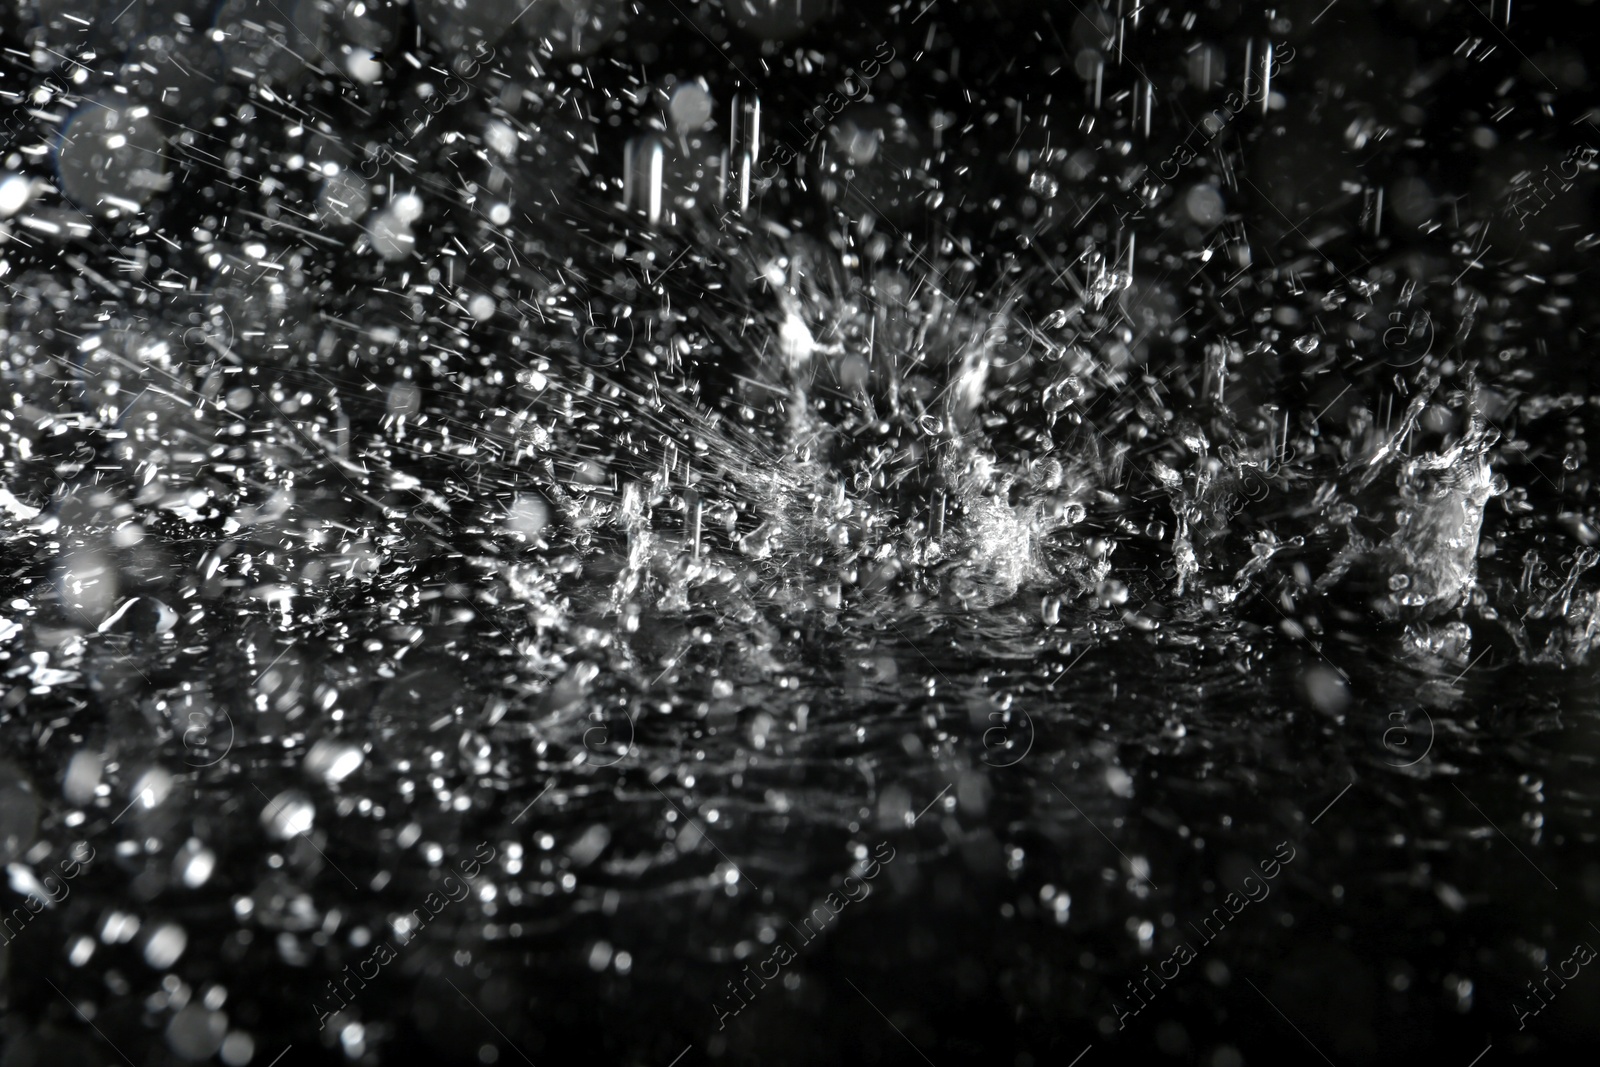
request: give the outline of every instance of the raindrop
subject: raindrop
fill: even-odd
[[[581,869],[590,865],[598,858],[610,842],[611,836],[609,829],[603,824],[597,824],[591,826],[569,847],[568,854],[574,866]]]
[[[210,878],[216,867],[216,854],[195,838],[191,838],[179,850],[175,857],[173,867],[174,877],[186,887],[191,889],[203,886]]]
[[[83,806],[91,802],[101,781],[104,765],[104,755],[96,750],[83,749],[73,755],[63,776],[63,796],[73,804]]]
[[[1097,595],[1101,607],[1110,607],[1123,605],[1128,601],[1130,594],[1128,587],[1118,579],[1110,579],[1100,584]]]
[[[329,739],[322,739],[313,744],[302,762],[302,770],[308,775],[330,784],[337,784],[358,770],[365,759],[362,750],[359,746],[348,742]]]
[[[1319,664],[1307,669],[1302,676],[1301,681],[1307,696],[1314,707],[1328,715],[1338,715],[1350,704],[1349,690],[1343,678],[1330,667]]]
[[[713,109],[712,97],[707,89],[697,82],[684,82],[675,89],[669,102],[669,113],[675,128],[681,133],[690,133],[702,130],[709,124]]]
[[[307,795],[297,790],[289,790],[281,793],[266,805],[261,814],[261,821],[269,836],[281,840],[286,840],[308,831],[313,827],[315,816],[315,807]]]
[[[149,934],[144,951],[144,957],[149,966],[158,970],[165,970],[178,960],[185,950],[187,943],[186,931],[178,924],[168,922],[157,927]]]
[[[67,119],[56,145],[56,162],[62,193],[84,209],[108,215],[136,213],[158,192],[171,187],[172,177],[166,173],[163,155],[164,138],[149,105],[130,101],[120,96],[86,101]]]
[[[64,605],[83,622],[96,625],[106,618],[117,600],[119,583],[115,564],[109,556],[92,547],[83,547],[70,550],[61,557],[55,568],[56,582]]]
[[[248,1034],[242,1031],[229,1032],[221,1045],[220,1058],[229,1067],[245,1067],[254,1059],[255,1045],[254,1039]]]
[[[172,775],[162,768],[152,768],[136,779],[131,795],[136,798],[138,807],[143,810],[152,810],[166,801],[173,791],[174,781]]]
[[[319,219],[334,225],[352,225],[365,216],[371,205],[371,200],[367,182],[360,175],[348,170],[340,170],[324,180],[318,198]]]
[[[1215,186],[1208,184],[1197,184],[1189,189],[1184,197],[1183,204],[1185,211],[1195,223],[1207,227],[1213,227],[1221,223],[1226,213],[1225,203],[1220,191]]]
[[[535,494],[522,494],[515,497],[507,509],[503,523],[503,527],[509,534],[527,540],[535,540],[549,522],[549,509],[543,498]]]
[[[34,197],[34,185],[31,179],[23,175],[8,172],[0,180],[0,217],[10,217],[21,211]]]
[[[206,1009],[202,1004],[191,1002],[176,1013],[168,1025],[166,1033],[167,1044],[179,1058],[192,1062],[201,1062],[214,1056],[222,1047],[227,1030],[227,1016],[223,1013]]]

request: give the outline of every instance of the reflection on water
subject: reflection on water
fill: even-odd
[[[1528,669],[1417,670],[1370,650],[1337,650],[1338,661],[1263,628],[1170,618],[1152,631],[1124,626],[1111,607],[1047,628],[1031,607],[818,625],[800,615],[769,622],[764,643],[718,640],[693,624],[600,648],[557,647],[539,664],[493,633],[488,612],[450,628],[439,583],[419,583],[416,607],[363,625],[367,641],[273,638],[271,606],[201,625],[154,648],[81,635],[84,681],[33,671],[23,714],[7,719],[8,745],[37,755],[5,770],[5,847],[14,891],[54,886],[41,915],[7,924],[11,974],[46,973],[120,1047],[150,1047],[149,1012],[168,1016],[167,1046],[201,1051],[279,1036],[309,1053],[318,1025],[373,1050],[417,1040],[450,1062],[485,1044],[544,1056],[581,1039],[610,1059],[682,1051],[806,1062],[863,1047],[903,1057],[878,1010],[925,1053],[956,1060],[1124,1039],[1185,1056],[1282,1042],[1261,992],[1336,1058],[1384,1057],[1403,1023],[1402,1048],[1435,1047],[1462,1016],[1509,1006],[1561,940],[1584,940],[1585,912],[1544,882],[1583,893],[1596,713],[1592,687]],[[895,857],[846,909],[841,885],[885,844]],[[1579,987],[1548,1010],[1581,1034]],[[793,950],[770,994],[754,995],[783,945]],[[51,1017],[48,986],[15,1010]],[[1271,884],[1258,869],[1293,852]],[[628,655],[647,670],[614,669]]]

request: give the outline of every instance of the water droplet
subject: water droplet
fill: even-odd
[[[324,180],[317,201],[319,220],[332,225],[347,225],[355,223],[365,216],[372,204],[367,182],[358,174],[348,170],[339,170]]]
[[[1185,195],[1183,202],[1184,209],[1195,222],[1203,226],[1210,227],[1218,225],[1226,215],[1226,206],[1220,190],[1213,185],[1206,183],[1194,185]]]
[[[675,127],[681,134],[703,130],[711,119],[713,108],[712,97],[706,88],[695,82],[686,82],[677,86],[672,95],[669,105],[669,113]]]
[[[1097,595],[1102,607],[1120,606],[1128,601],[1130,593],[1128,587],[1118,579],[1110,579],[1100,584]]]
[[[1057,415],[1073,404],[1077,398],[1074,391],[1064,383],[1056,383],[1046,388],[1042,397],[1042,401],[1045,411],[1052,415]]]
[[[10,217],[23,209],[34,196],[34,186],[31,179],[19,174],[7,173],[0,181],[0,217]]]
[[[108,913],[101,924],[100,938],[103,943],[109,945],[125,943],[131,940],[137,933],[140,927],[140,921],[136,916],[118,910]]]
[[[810,358],[816,346],[811,330],[799,316],[791,312],[785,318],[779,330],[779,345],[791,366],[797,366]]]
[[[1103,271],[1092,280],[1089,290],[1089,294],[1097,310],[1111,297],[1131,285],[1132,277],[1125,271]]]
[[[1029,190],[1035,194],[1047,199],[1055,197],[1058,193],[1060,188],[1060,181],[1047,170],[1035,170],[1029,180]]]
[[[84,749],[74,754],[63,776],[63,796],[72,803],[80,806],[87,805],[94,797],[101,780],[104,764],[104,756],[99,751]]]
[[[112,216],[139,212],[148,200],[171,187],[173,177],[166,173],[163,132],[157,124],[153,107],[118,97],[87,101],[68,118],[56,145],[56,166],[62,193],[86,210]]]
[[[307,774],[331,784],[341,782],[360,767],[365,759],[361,748],[348,742],[329,739],[322,739],[313,744],[302,762],[302,770]]]
[[[245,1067],[254,1059],[255,1043],[252,1036],[242,1031],[231,1031],[223,1042],[220,1054],[222,1061],[230,1067]]]
[[[227,1016],[221,1012],[210,1011],[199,1003],[191,1002],[175,1014],[167,1027],[166,1040],[173,1052],[182,1059],[192,1062],[199,1062],[209,1059],[221,1049],[227,1030]]]
[[[548,523],[549,509],[542,497],[532,494],[524,494],[516,496],[507,511],[502,525],[508,533],[529,540],[536,538]]]
[[[156,927],[148,937],[144,951],[144,957],[148,965],[158,970],[165,970],[178,960],[185,950],[187,943],[186,931],[178,924],[169,922]]]
[[[1338,715],[1346,709],[1350,702],[1350,694],[1344,679],[1331,667],[1321,664],[1307,668],[1300,680],[1311,704],[1326,715]]]
[[[1107,767],[1105,771],[1105,778],[1107,786],[1113,794],[1124,799],[1134,796],[1134,779],[1127,771],[1120,767],[1113,765]]]
[[[408,224],[391,209],[377,214],[368,226],[368,237],[372,247],[383,259],[398,260],[410,255],[415,246],[415,237]]]
[[[598,823],[589,827],[568,849],[569,858],[575,867],[580,868],[589,866],[601,855],[611,840],[610,830],[603,824]]]
[[[175,877],[187,888],[199,888],[208,881],[216,866],[216,854],[195,838],[190,838],[175,856],[173,868]]]
[[[286,790],[276,797],[262,810],[261,821],[269,836],[281,840],[286,840],[310,830],[314,824],[315,810],[313,803],[307,795],[297,790]]]
[[[135,806],[140,810],[151,810],[161,805],[173,792],[174,780],[171,774],[160,768],[152,768],[136,779],[131,795],[138,800]]]

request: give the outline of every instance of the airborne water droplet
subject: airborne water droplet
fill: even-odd
[[[314,824],[315,808],[309,797],[297,790],[289,790],[281,793],[265,806],[261,815],[261,821],[269,836],[281,840],[286,840],[310,830]]]
[[[201,887],[208,881],[215,868],[216,856],[214,852],[205,846],[197,839],[190,839],[179,851],[174,860],[174,876],[185,886],[192,889]]]
[[[223,1012],[210,1011],[198,1002],[191,1002],[176,1013],[168,1025],[166,1032],[167,1043],[176,1055],[191,1062],[199,1062],[210,1058],[220,1049],[227,1031],[227,1017]]]
[[[306,774],[332,784],[340,782],[356,771],[363,763],[364,757],[362,750],[357,746],[347,742],[323,739],[313,745],[303,760],[302,767]]]
[[[152,968],[163,970],[174,964],[183,953],[187,945],[187,934],[182,926],[171,922],[163,924],[152,931],[146,943],[143,957]]]

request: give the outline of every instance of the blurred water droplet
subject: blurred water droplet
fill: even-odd
[[[163,768],[150,768],[136,780],[132,790],[132,796],[136,800],[132,806],[137,810],[151,810],[158,807],[166,801],[173,792],[174,782],[173,776]]]
[[[470,773],[477,775],[487,775],[492,769],[493,746],[487,737],[475,731],[469,730],[463,732],[458,743],[458,751],[462,761],[462,766]]]
[[[173,180],[166,172],[163,136],[150,105],[112,96],[84,102],[68,119],[56,144],[56,165],[63,194],[85,210],[111,216],[138,212],[156,193],[168,190]]]
[[[1301,683],[1311,704],[1324,714],[1335,716],[1343,712],[1350,703],[1350,695],[1344,679],[1330,667],[1320,664],[1306,668],[1301,678]]]
[[[216,855],[197,839],[191,838],[179,850],[174,859],[173,869],[174,877],[187,888],[199,888],[209,880],[216,866]]]
[[[411,254],[415,246],[415,238],[408,223],[393,209],[378,213],[368,225],[368,237],[375,252],[385,260],[399,260]]]
[[[34,186],[31,179],[23,175],[7,172],[0,180],[0,217],[10,217],[22,210],[34,196]]]
[[[103,943],[109,945],[126,943],[135,937],[140,927],[140,920],[135,916],[116,909],[106,915],[101,925],[100,938]]]
[[[1101,607],[1111,607],[1123,605],[1128,601],[1130,594],[1128,587],[1122,581],[1115,579],[1110,579],[1100,584],[1097,595]]]
[[[1185,211],[1195,223],[1209,228],[1221,224],[1226,214],[1226,207],[1220,190],[1210,184],[1203,183],[1192,186],[1184,196],[1183,205]]]
[[[611,836],[610,830],[603,824],[593,824],[569,848],[568,853],[573,865],[579,869],[589,866],[598,858],[610,842]]]
[[[714,103],[708,90],[696,82],[683,82],[675,88],[669,103],[669,113],[675,127],[681,134],[703,130],[710,120]]]
[[[909,826],[915,814],[910,793],[905,787],[898,785],[891,785],[883,791],[879,798],[876,817],[879,828],[884,830],[899,829]]]
[[[56,567],[55,579],[61,594],[62,603],[82,622],[97,626],[111,611],[117,600],[119,583],[113,558],[91,547],[83,547],[71,550],[62,556]]]
[[[503,524],[508,533],[527,540],[534,540],[546,526],[549,518],[549,509],[542,497],[531,494],[523,494],[515,497],[507,510]]]
[[[308,831],[312,828],[315,817],[315,806],[307,795],[297,790],[288,790],[279,794],[262,810],[261,821],[269,836],[281,840],[286,840]]]
[[[63,776],[63,796],[73,804],[83,806],[91,802],[101,781],[104,765],[104,755],[96,750],[83,749],[73,755]],[[4,806],[4,801],[0,799],[0,806]]]
[[[220,1051],[220,1059],[229,1067],[247,1067],[254,1058],[255,1042],[252,1036],[242,1031],[232,1031],[227,1034]]]
[[[358,222],[370,210],[371,200],[368,184],[360,175],[348,170],[340,170],[324,180],[317,201],[319,219],[333,225],[349,225]]]
[[[160,925],[152,930],[146,941],[143,955],[148,965],[158,970],[165,970],[178,960],[187,946],[187,935],[183,927],[171,922]]]
[[[365,759],[361,747],[348,742],[325,738],[312,745],[302,763],[302,770],[307,774],[331,784],[339,783],[359,769]]]
[[[1105,770],[1105,779],[1108,787],[1114,795],[1125,799],[1134,796],[1134,780],[1130,774],[1122,768],[1111,764]]]
[[[227,1016],[223,1013],[209,1010],[199,1003],[190,1003],[176,1013],[168,1024],[166,1038],[168,1046],[179,1058],[192,1062],[199,1062],[211,1058],[220,1050],[227,1031]]]

